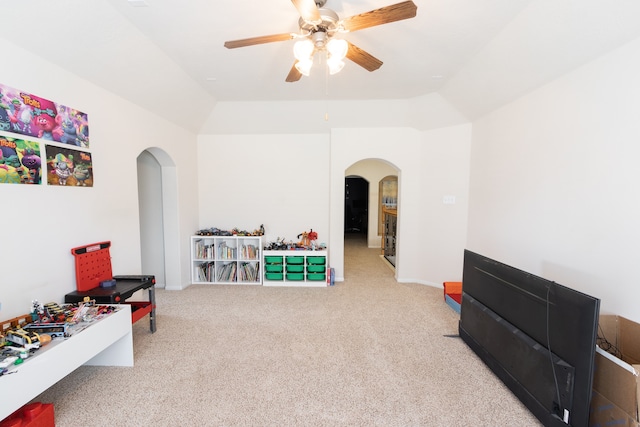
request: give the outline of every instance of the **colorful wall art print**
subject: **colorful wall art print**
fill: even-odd
[[[7,137],[0,136],[0,183],[29,184],[40,184],[42,179],[42,161],[40,153],[40,146],[38,142],[29,141]]]
[[[0,130],[62,143],[85,148],[89,148],[89,131],[87,114],[43,98],[0,84]]]
[[[49,185],[72,186],[93,187],[93,170],[91,154],[87,152],[55,146],[46,145],[47,161],[47,182]]]

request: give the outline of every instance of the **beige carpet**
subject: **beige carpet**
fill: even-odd
[[[328,288],[282,288],[251,286],[192,286],[183,291],[157,291],[157,333],[149,333],[147,318],[134,325],[135,367],[81,367],[37,398],[54,404],[57,426],[477,426],[540,426],[536,419],[456,336],[458,315],[443,302],[442,289],[422,285],[396,283],[391,270],[379,256],[379,250],[368,249],[360,236],[351,236],[345,243],[345,281]]]

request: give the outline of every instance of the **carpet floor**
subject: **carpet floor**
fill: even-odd
[[[542,425],[457,336],[458,314],[445,304],[441,288],[395,281],[393,271],[379,255],[380,250],[367,248],[365,239],[358,235],[345,238],[345,281],[324,288],[294,288],[290,287],[193,285],[182,291],[157,290],[157,332],[151,335],[146,318],[133,325],[135,366],[130,368],[82,366],[34,400],[54,403],[57,426],[474,426],[538,426]]]

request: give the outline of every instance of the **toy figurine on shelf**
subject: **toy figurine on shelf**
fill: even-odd
[[[302,238],[298,244],[299,248],[300,247],[306,248],[315,247],[315,241],[318,237],[317,232],[314,232],[312,229],[308,232],[304,232],[298,235],[298,239]]]
[[[289,245],[285,242],[285,238],[278,237],[276,241],[275,242],[271,242],[264,247],[265,250],[284,250],[289,249]]]
[[[309,246],[310,242],[309,237],[309,233],[305,231],[297,236],[298,239],[303,238],[300,240],[298,245],[302,247],[306,247]]]
[[[311,243],[311,250],[317,250],[317,241],[316,243],[317,237],[318,237],[316,232],[315,232],[311,229],[309,233],[309,239]]]

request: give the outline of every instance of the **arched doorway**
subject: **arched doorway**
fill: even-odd
[[[382,220],[381,215],[381,204],[380,192],[382,187],[378,184],[389,176],[393,176],[398,177],[400,173],[399,169],[386,160],[378,159],[363,159],[349,166],[345,171],[345,195],[343,208],[346,212],[347,205],[346,183],[348,178],[357,177],[367,182],[367,217],[366,243],[369,248],[382,248],[382,228],[378,227]],[[346,234],[343,234],[342,245],[344,255],[345,247],[344,241]],[[344,226],[346,231],[348,225],[345,218]],[[396,269],[400,261],[396,257]],[[347,276],[349,272],[345,271],[343,275]],[[397,237],[400,238],[399,231]]]
[[[142,152],[137,159],[138,190],[141,254],[141,270],[143,274],[153,274],[156,278],[156,286],[171,289],[181,289],[180,272],[180,265],[174,261],[179,258],[179,247],[177,197],[177,183],[175,165],[173,161],[166,152],[158,148],[152,147]]]

